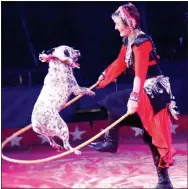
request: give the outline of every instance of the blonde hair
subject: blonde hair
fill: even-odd
[[[113,21],[116,17],[119,17],[125,25],[130,26],[130,22],[136,22],[132,25],[134,25],[134,29],[139,29],[140,27],[140,14],[137,8],[132,3],[128,3],[128,4],[123,5],[118,8],[112,15],[112,17]],[[121,11],[122,9],[126,12],[128,13],[128,17]]]

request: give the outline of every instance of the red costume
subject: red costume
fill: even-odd
[[[139,95],[139,104],[137,112],[140,117],[144,127],[148,133],[152,136],[152,143],[157,147],[160,154],[160,158],[159,165],[161,167],[167,167],[172,164],[172,156],[174,153],[172,146],[171,135],[171,128],[170,115],[168,110],[167,104],[166,107],[156,114],[154,114],[153,109],[150,102],[148,97],[143,87],[143,89]],[[137,47],[136,45],[133,46],[134,60],[134,68],[135,76],[139,76],[141,79],[141,86],[143,86],[146,79],[147,72],[148,70],[148,66],[157,64],[156,60],[149,61],[149,55],[153,48],[151,41],[145,41]],[[105,76],[104,80],[100,83],[99,88],[103,88],[111,82],[115,80],[122,72],[126,71],[127,65],[125,62],[126,50],[126,46],[123,44],[117,59],[110,65],[109,65],[105,71]]]

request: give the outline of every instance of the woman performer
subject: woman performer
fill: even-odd
[[[131,114],[121,124],[126,125],[137,126],[144,129],[144,134],[143,139],[149,146],[151,150],[158,175],[159,180],[156,188],[173,188],[168,173],[168,169],[173,163],[172,156],[174,155],[174,151],[172,147],[172,143],[170,121],[170,113],[176,120],[178,112],[174,109],[176,108],[174,98],[176,98],[172,95],[169,78],[164,76],[158,65],[159,58],[156,52],[155,46],[151,38],[140,29],[140,15],[137,9],[133,4],[130,3],[119,7],[112,15],[112,18],[115,24],[115,29],[119,31],[122,38],[122,46],[118,58],[110,65],[107,68],[100,76],[98,80],[99,84],[99,88],[103,88],[107,85],[112,82],[124,71],[132,71],[134,75],[133,87],[132,91],[126,90],[113,93],[107,96],[104,100],[100,102],[102,108],[108,111],[108,120],[110,124],[119,118],[127,112]],[[118,147],[118,131],[119,127],[116,126],[108,132],[109,134],[104,141],[94,142],[89,145],[91,147],[103,152],[116,152]]]

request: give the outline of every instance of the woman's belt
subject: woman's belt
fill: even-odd
[[[157,64],[153,65],[148,66],[148,69],[146,79],[152,78],[163,74],[160,68]]]

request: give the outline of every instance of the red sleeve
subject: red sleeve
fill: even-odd
[[[133,45],[133,50],[135,61],[135,78],[137,75],[140,79],[140,89],[141,89],[142,89],[146,78],[149,62],[149,53],[150,53],[152,49],[152,45],[150,41],[147,41],[143,43],[137,47],[136,44],[134,47]],[[140,90],[138,90],[140,91],[142,91]]]
[[[105,78],[100,84],[98,87],[99,88],[103,88],[107,85],[112,82],[124,71],[125,71],[126,67],[125,59],[126,49],[125,45],[122,45],[120,52],[116,60],[107,67],[105,71]]]

